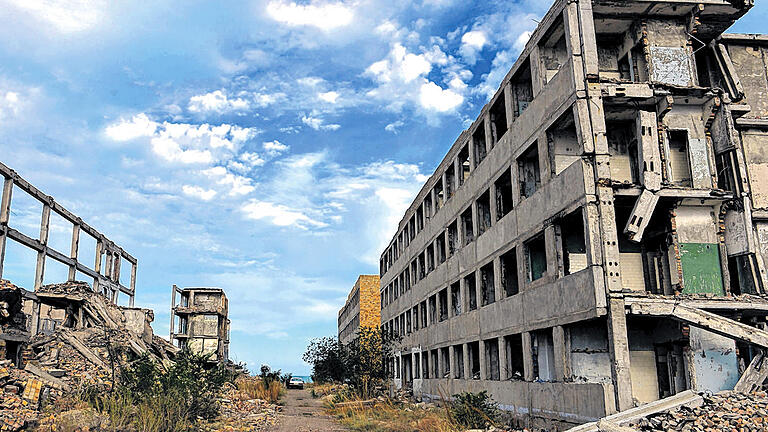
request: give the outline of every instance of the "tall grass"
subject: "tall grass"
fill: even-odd
[[[457,432],[464,430],[456,424],[445,411],[437,408],[426,408],[412,404],[402,405],[389,401],[376,403],[373,407],[354,403],[363,401],[359,399],[339,396],[328,402],[328,412],[337,418],[339,422],[353,431],[380,432]]]
[[[261,399],[273,404],[277,403],[282,395],[285,393],[285,387],[278,381],[272,381],[268,384],[262,379],[251,377],[241,377],[236,381],[236,385],[239,391],[246,395],[250,399]]]

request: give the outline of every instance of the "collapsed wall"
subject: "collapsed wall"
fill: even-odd
[[[26,291],[5,280],[0,281],[0,430],[18,430],[37,419],[41,401],[57,399],[63,392],[83,386],[96,386],[102,389],[109,389],[125,366],[145,355],[166,366],[180,350],[154,334],[151,326],[154,316],[151,310],[114,305],[105,295],[93,292],[87,282],[72,282],[42,286],[35,292]]]

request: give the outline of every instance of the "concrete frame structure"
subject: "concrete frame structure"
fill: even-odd
[[[716,391],[733,387],[746,366],[768,343],[765,263],[768,258],[768,126],[767,37],[722,33],[751,8],[752,0],[663,1],[557,0],[538,26],[499,89],[470,128],[462,133],[409,208],[380,260],[382,327],[402,338],[396,355],[387,362],[395,387],[410,387],[417,396],[428,399],[465,391],[488,390],[501,407],[532,423],[555,427],[583,423],[688,389]]]
[[[34,284],[34,290],[40,288],[44,281],[46,261],[48,257],[69,267],[68,282],[74,282],[78,271],[93,279],[93,291],[104,293],[116,305],[119,293],[123,293],[129,296],[129,306],[133,307],[134,303],[137,268],[137,260],[113,242],[56,202],[52,197],[47,195],[22,178],[14,171],[0,162],[0,174],[3,179],[2,199],[0,203],[0,277],[2,279],[7,240],[10,239],[25,247],[34,250],[37,254]],[[12,195],[15,188],[43,204],[38,239],[31,238],[10,226],[12,210]],[[57,251],[48,245],[51,212],[60,216],[73,225],[69,252]],[[78,252],[81,232],[88,234],[96,240],[95,260],[92,268],[78,261]],[[128,288],[120,283],[122,260],[131,264],[130,282]]]
[[[179,348],[187,348],[199,354],[213,354],[210,359],[211,363],[229,360],[230,322],[228,318],[228,300],[223,290],[219,288],[199,287],[189,287],[181,289],[173,284],[172,293],[170,331],[170,338],[171,344],[175,342]],[[176,298],[179,293],[179,304]],[[175,332],[178,327],[179,332]]]
[[[380,311],[381,307],[379,293],[380,277],[377,275],[360,275],[349,294],[344,306],[338,311],[338,338],[340,342],[346,345],[355,339],[360,327],[379,328],[381,321]]]

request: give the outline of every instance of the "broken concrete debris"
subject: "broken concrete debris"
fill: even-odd
[[[196,287],[180,289],[173,284],[172,291],[170,332],[170,339],[180,349],[188,349],[194,353],[208,355],[211,362],[227,361],[229,357],[230,320],[228,318],[228,300],[223,290],[219,288]],[[178,304],[176,298],[179,293],[179,299]]]
[[[462,132],[402,218],[380,258],[381,327],[401,341],[387,364],[393,389],[406,388],[424,400],[439,399],[439,395],[486,390],[507,411],[529,426],[551,429],[582,424],[692,390],[715,392],[733,389],[746,370],[744,388],[759,389],[766,375],[753,360],[768,348],[768,161],[768,63],[768,36],[724,34],[755,2],[738,0],[674,1],[556,0],[495,93],[468,130]]]
[[[42,286],[33,294],[4,280],[0,280],[0,329],[0,377],[0,406],[0,430],[15,431],[38,419],[38,409],[42,400],[54,400],[74,387],[86,385],[107,389],[112,386],[114,376],[125,365],[142,355],[148,355],[161,364],[172,359],[180,351],[163,339],[153,335],[151,325],[154,316],[150,310],[117,306],[101,294],[93,292],[86,282],[73,282]]]

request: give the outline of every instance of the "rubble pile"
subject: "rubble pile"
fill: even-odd
[[[229,385],[220,401],[221,407],[219,420],[205,427],[206,432],[234,432],[261,431],[277,424],[279,414],[281,410],[281,406],[259,399],[253,399],[245,392],[239,390],[233,385]]]
[[[73,282],[44,286],[33,293],[19,288],[7,281],[0,281],[0,358],[14,359],[0,361],[0,431],[17,431],[37,421],[40,408],[46,401],[55,401],[61,394],[83,386],[96,386],[103,389],[110,388],[121,367],[146,354],[161,364],[167,364],[179,350],[163,339],[153,335],[150,324],[154,317],[150,310],[115,306],[103,295],[93,292],[86,282]]]
[[[736,392],[721,392],[716,394],[704,396],[704,404],[699,407],[692,408],[684,406],[674,411],[654,414],[635,423],[632,427],[642,431],[747,431],[768,430],[768,395],[764,392],[757,392],[749,394]]]

